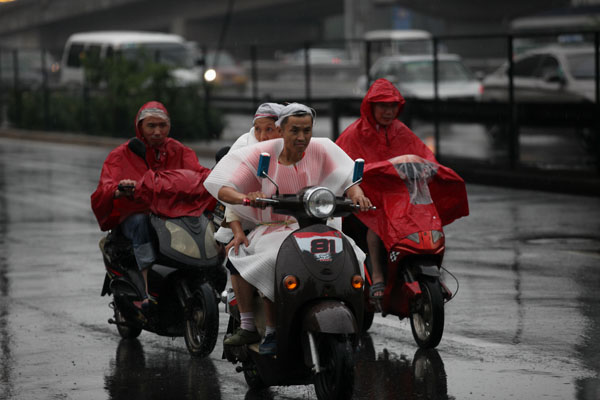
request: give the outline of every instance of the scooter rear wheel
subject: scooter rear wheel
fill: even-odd
[[[415,301],[412,307],[410,318],[412,332],[415,340],[419,347],[424,349],[435,348],[441,340],[444,328],[444,303],[440,285],[437,280],[427,279],[422,279],[419,283],[422,293]]]
[[[218,334],[219,322],[219,313],[215,295],[210,285],[205,283],[200,286],[194,294],[194,300],[191,311],[185,321],[185,328],[184,337],[188,351],[192,356],[200,358],[204,357],[210,354],[215,347]]]
[[[131,322],[126,319],[119,309],[115,303],[114,308],[114,316],[117,323],[117,329],[120,335],[124,339],[132,339],[137,338],[141,334],[142,328],[138,326],[132,325]]]
[[[321,334],[317,341],[317,350],[322,371],[315,375],[314,385],[318,400],[342,400],[351,399],[354,386],[354,364],[352,354],[352,349],[350,343],[346,340],[331,334]]]

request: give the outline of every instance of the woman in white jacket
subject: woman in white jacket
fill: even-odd
[[[229,250],[230,271],[261,291],[265,297],[267,330],[265,341],[260,347],[261,354],[271,354],[275,352],[275,324],[272,303],[274,299],[274,272],[276,256],[282,242],[290,233],[300,227],[293,217],[273,213],[270,208],[243,207],[249,205],[258,206],[255,198],[265,198],[275,194],[276,187],[268,180],[258,179],[257,174],[258,161],[261,153],[265,152],[272,155],[269,167],[269,176],[279,184],[280,194],[295,193],[304,187],[317,185],[327,187],[337,195],[342,195],[344,188],[351,183],[354,162],[336,145],[327,138],[311,138],[315,111],[304,105],[293,103],[282,109],[278,122],[282,132],[282,139],[269,140],[228,153],[213,170],[204,184],[210,193],[224,203],[243,219],[254,222],[256,226],[248,236],[248,245],[237,243],[238,252]],[[240,345],[258,342],[260,337],[254,325],[251,303],[252,298],[240,297],[236,291],[236,297],[242,316],[242,325],[235,334],[223,342],[228,345]],[[371,203],[357,184],[346,193],[363,210],[367,210]],[[366,256],[357,246],[353,245],[361,266]]]

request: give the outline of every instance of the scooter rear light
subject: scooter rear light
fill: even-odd
[[[298,286],[298,279],[294,276],[292,275],[288,275],[284,277],[283,281],[284,287],[290,291],[291,291],[295,290]]]
[[[352,278],[351,284],[353,288],[358,290],[363,288],[364,284],[364,282],[363,278],[359,275],[354,275]]]

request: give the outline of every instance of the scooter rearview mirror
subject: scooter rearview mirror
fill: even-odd
[[[354,183],[362,179],[364,168],[364,159],[359,158],[355,160],[353,175],[352,182]]]
[[[261,153],[257,170],[257,176],[260,178],[267,178],[276,188],[276,195],[279,195],[279,187],[275,181],[270,177],[268,175],[269,166],[271,157],[270,154],[265,152],[266,153]]]
[[[265,152],[266,153],[261,153],[259,160],[257,171],[257,175],[260,179],[261,178],[267,177],[270,161],[270,154]]]
[[[131,139],[128,143],[128,147],[133,153],[141,158],[145,161],[146,161],[146,147],[144,144],[139,138],[136,137]]]
[[[359,159],[355,160],[353,175],[352,179],[352,183],[349,185],[344,189],[344,193],[345,193],[352,187],[362,182],[362,178],[364,169],[364,159]]]

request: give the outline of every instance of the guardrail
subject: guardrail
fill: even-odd
[[[546,103],[524,102],[515,98],[514,78],[512,74],[516,40],[525,37],[544,37],[550,33],[514,35],[460,35],[434,37],[434,83],[434,98],[430,100],[407,98],[407,106],[401,119],[410,125],[413,120],[427,121],[433,125],[434,145],[438,158],[449,160],[449,156],[444,147],[444,138],[441,126],[448,123],[466,123],[483,125],[487,133],[494,136],[495,146],[500,146],[504,156],[495,164],[487,160],[476,160],[485,168],[505,167],[514,173],[532,168],[521,163],[521,151],[522,131],[530,127],[545,129],[565,128],[585,135],[587,150],[595,159],[595,167],[587,169],[584,174],[600,180],[600,116],[599,102],[600,92],[599,53],[600,32],[585,31],[586,37],[591,38],[596,50],[594,62],[596,101],[583,103]],[[250,76],[247,91],[228,95],[207,86],[204,95],[211,104],[224,112],[245,113],[252,114],[261,101],[299,101],[309,103],[322,115],[330,115],[332,140],[342,131],[341,119],[345,117],[359,117],[361,97],[351,94],[356,84],[356,77],[369,71],[370,64],[369,47],[362,42],[352,41],[353,45],[362,45],[363,59],[332,65],[315,65],[306,57],[303,62],[286,63],[272,59],[257,59],[261,49],[258,45],[248,46],[250,56],[243,64]],[[491,69],[503,59],[509,64],[509,78],[507,86],[507,100],[503,102],[487,102],[441,99],[438,94],[437,53],[445,45],[466,40],[475,40],[485,44],[494,40],[502,45],[502,52],[486,58],[482,57],[464,56],[470,65],[485,65],[485,69]],[[9,98],[14,99],[18,114],[20,98],[28,89],[19,80],[22,75],[15,71],[8,81],[0,68],[0,107],[5,106]],[[40,77],[43,105],[39,110],[45,120],[52,92],[57,90],[47,74]],[[0,53],[0,63],[18,69],[17,50]],[[325,83],[345,90],[341,93],[321,87]],[[576,175],[582,174],[579,166],[574,165],[569,174]],[[557,175],[556,169],[546,170],[542,166],[539,172]],[[308,50],[312,45],[308,43],[302,43],[298,47]],[[473,164],[473,160],[457,160],[465,164]],[[45,57],[46,51],[40,51],[40,61]],[[0,115],[6,125],[6,115]],[[295,47],[288,43],[285,48]]]

